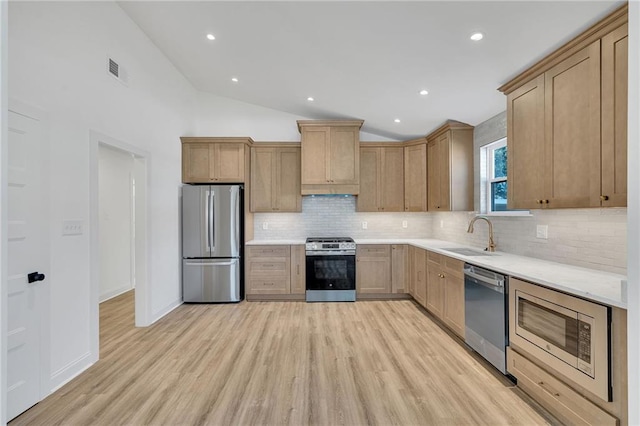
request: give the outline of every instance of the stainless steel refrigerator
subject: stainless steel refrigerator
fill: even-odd
[[[187,302],[239,302],[243,297],[242,274],[243,210],[243,185],[183,185],[182,190],[182,245],[183,267],[182,278],[183,300]]]

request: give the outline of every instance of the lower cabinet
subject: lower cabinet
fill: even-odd
[[[408,293],[409,271],[409,254],[408,256],[409,246],[398,244],[391,245],[391,293]]]
[[[357,294],[370,293],[382,294],[391,293],[391,245],[358,245],[356,251],[356,290]]]
[[[247,296],[258,295],[305,295],[305,249],[303,245],[284,246],[276,245],[268,245],[260,246],[246,246],[245,273],[245,292]]]
[[[426,285],[427,281],[426,258],[426,250],[411,246],[409,247],[410,267],[410,294],[415,300],[423,306],[426,306]]]
[[[440,319],[453,331],[464,339],[465,322],[464,315],[464,283],[463,262],[459,260],[432,252],[427,252],[427,275],[426,308],[433,314]]]

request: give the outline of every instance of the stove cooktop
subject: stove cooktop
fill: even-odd
[[[352,243],[354,242],[353,238],[347,237],[309,237],[306,239],[306,243]]]

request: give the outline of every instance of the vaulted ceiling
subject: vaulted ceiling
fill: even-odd
[[[348,2],[320,1],[251,2],[239,1],[126,1],[118,4],[198,90],[314,119],[365,119],[363,131],[399,140],[425,135],[449,118],[475,125],[504,110],[506,105],[504,96],[495,89],[621,5],[622,1],[482,1],[471,1]],[[474,32],[483,32],[484,38],[476,43],[469,38]],[[206,39],[207,34],[215,35],[215,40]]]

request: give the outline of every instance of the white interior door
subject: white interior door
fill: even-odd
[[[40,400],[41,348],[41,313],[45,303],[43,287],[47,285],[43,274],[48,274],[48,242],[46,221],[48,204],[43,184],[44,148],[40,121],[9,110],[8,123],[8,160],[9,164],[8,195],[8,311],[7,380],[7,420],[12,419],[35,404]]]

